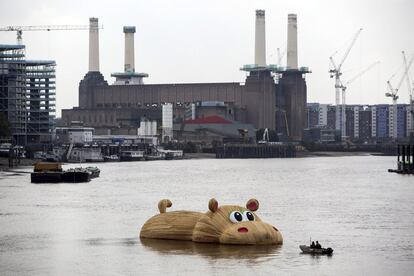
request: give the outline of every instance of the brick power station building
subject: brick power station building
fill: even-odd
[[[256,10],[255,41],[255,63],[251,65],[245,65],[241,70],[250,72],[244,84],[236,82],[225,83],[157,84],[144,84],[143,79],[148,74],[135,72],[134,57],[134,35],[135,27],[124,27],[125,39],[125,72],[112,74],[117,79],[113,85],[108,84],[99,71],[99,48],[98,19],[90,18],[89,71],[79,85],[79,106],[72,109],[62,109],[62,121],[68,125],[73,121],[82,121],[86,127],[94,127],[97,134],[135,134],[143,117],[161,121],[161,106],[166,103],[172,103],[174,108],[174,119],[180,121],[185,120],[186,110],[191,103],[201,107],[203,102],[216,102],[225,107],[225,118],[241,123],[250,124],[256,129],[267,128],[274,130],[289,137],[293,140],[302,140],[303,128],[306,128],[306,89],[305,74],[310,72],[306,67],[298,67],[297,48],[297,19],[295,14],[288,14],[287,67],[281,67],[266,64],[265,33],[265,10]]]

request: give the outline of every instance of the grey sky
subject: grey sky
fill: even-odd
[[[100,31],[100,69],[110,84],[114,82],[109,73],[123,70],[123,39],[122,26],[127,25],[136,25],[135,44],[136,71],[149,73],[146,83],[237,82],[243,82],[246,74],[238,70],[242,65],[254,63],[254,31],[255,9],[266,9],[267,63],[276,64],[276,48],[286,49],[287,13],[298,13],[299,65],[309,67],[314,73],[307,75],[308,93],[308,102],[334,103],[334,80],[329,78],[329,56],[338,50],[342,51],[334,58],[338,62],[359,27],[364,28],[343,67],[345,81],[378,59],[382,62],[348,87],[347,103],[373,104],[378,103],[390,103],[390,99],[384,97],[387,79],[402,65],[401,50],[405,50],[409,57],[414,54],[413,16],[414,0],[367,1],[355,0],[297,0],[281,1],[215,0],[203,1],[191,0],[139,1],[38,1],[0,0],[0,26],[25,25],[89,24],[88,17],[98,17],[104,29]],[[64,108],[70,108],[78,105],[78,84],[88,70],[88,31],[57,31],[53,32],[24,32],[23,38],[28,58],[37,59],[53,59],[57,61],[57,115]],[[15,32],[0,32],[0,43],[16,43]],[[408,92],[404,81],[400,91],[400,103],[408,103]],[[396,86],[403,69],[392,81]],[[414,68],[409,72],[413,79]]]

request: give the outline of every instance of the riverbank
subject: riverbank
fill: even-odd
[[[373,155],[373,153],[367,152],[346,152],[342,151],[338,152],[334,151],[318,151],[312,152],[306,151],[296,152],[296,158],[317,157],[330,157],[353,156],[364,156]],[[216,159],[216,154],[214,153],[186,153],[183,159]],[[36,162],[40,162],[40,159],[31,159],[25,158],[21,159],[18,165],[12,168],[17,168],[27,166],[33,166]],[[9,167],[9,162],[8,158],[0,157],[0,170],[3,171],[13,169]]]
[[[352,156],[366,156],[373,155],[373,153],[371,152],[354,152],[334,151],[312,151],[314,152],[308,151],[305,151],[301,152],[297,152],[296,155],[297,158],[312,157],[333,157]]]
[[[214,153],[185,153],[184,155],[184,159],[212,159],[216,158],[216,154]]]
[[[12,167],[9,167],[9,159],[5,157],[0,157],[0,170],[8,170],[25,166],[32,166],[36,163],[42,161],[39,159],[35,159],[25,158],[19,159],[17,165]]]

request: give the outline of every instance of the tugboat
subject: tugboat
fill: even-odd
[[[97,167],[89,166],[85,168],[86,170],[90,172],[91,176],[91,178],[95,178],[99,177],[100,173],[100,169]]]

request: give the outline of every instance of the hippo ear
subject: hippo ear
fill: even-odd
[[[246,204],[246,208],[250,210],[251,211],[255,211],[259,209],[259,204],[258,200],[254,199],[250,199]]]
[[[218,208],[218,203],[216,199],[213,198],[209,200],[209,202],[208,206],[210,211],[214,213]]]

